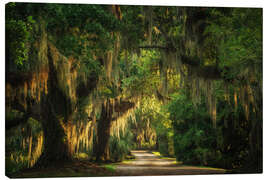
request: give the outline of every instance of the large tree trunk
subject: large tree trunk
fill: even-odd
[[[113,119],[112,118],[113,108],[111,103],[110,100],[106,100],[104,104],[102,106],[101,116],[98,122],[97,142],[96,157],[96,161],[106,161],[110,160],[109,149],[109,144],[110,132]]]
[[[87,79],[84,81],[81,80],[79,75],[81,75],[78,70],[82,66],[74,66],[75,59],[71,58],[68,58],[61,54],[58,50],[52,43],[48,42],[46,24],[40,17],[38,33],[40,36],[37,41],[29,44],[33,51],[30,58],[36,63],[30,70],[26,72],[15,69],[11,67],[10,62],[12,60],[6,60],[7,68],[7,72],[6,84],[8,85],[6,89],[6,104],[10,109],[14,109],[24,113],[23,117],[17,117],[8,121],[5,128],[10,129],[19,125],[26,123],[28,118],[31,117],[41,122],[44,134],[44,141],[42,154],[37,161],[36,166],[49,166],[55,162],[71,160],[74,150],[74,144],[70,143],[67,133],[70,129],[70,125],[73,121],[72,116],[76,112],[76,108],[82,106],[79,100],[89,95],[96,86],[98,79],[98,75],[94,72],[87,75]]]
[[[98,122],[97,142],[96,155],[96,161],[108,161],[110,160],[109,147],[109,142],[111,131],[112,122],[117,120],[117,119],[125,114],[130,109],[135,107],[135,104],[132,102],[121,100],[116,100],[118,99],[111,100],[107,99],[103,104],[102,107],[101,116]],[[114,112],[118,114],[114,118],[113,114]]]
[[[56,116],[52,113],[48,111],[47,118],[44,117],[42,125],[43,125],[44,135],[44,143],[43,147],[44,147],[42,154],[37,162],[36,166],[39,166],[46,167],[58,162],[70,161],[72,158],[70,153],[69,152],[68,142],[66,138],[66,135],[63,128],[60,123]]]
[[[45,167],[52,164],[56,162],[60,162],[67,161],[73,159],[69,151],[68,143],[64,125],[70,120],[70,116],[72,112],[72,104],[71,99],[64,94],[58,86],[57,72],[53,64],[53,60],[49,50],[48,52],[49,73],[48,82],[48,94],[42,97],[40,105],[42,109],[41,110],[41,120],[44,132],[44,148],[42,153],[35,166],[41,166]]]

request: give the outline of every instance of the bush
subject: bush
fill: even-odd
[[[254,170],[254,168],[259,169],[261,164],[261,153],[260,148],[258,148],[256,157],[252,156],[250,149],[249,136],[251,129],[251,125],[252,121],[247,121],[245,117],[244,107],[240,106],[236,109],[220,99],[217,104],[218,111],[217,124],[217,128],[213,128],[211,121],[206,108],[206,105],[202,103],[195,106],[192,103],[185,95],[176,95],[173,100],[169,105],[170,118],[173,120],[174,134],[174,142],[175,154],[178,161],[182,161],[184,164],[201,165],[205,165],[219,167],[227,169],[242,169],[253,168],[252,172],[259,172],[259,170]],[[253,119],[257,117],[249,117]]]
[[[174,132],[174,142],[175,154],[178,161],[181,161],[186,164],[205,165],[209,165],[211,157],[216,157],[215,155],[217,147],[216,138],[216,130],[212,128],[211,120],[206,109],[204,104],[199,104],[195,107],[192,102],[188,100],[186,96],[182,95],[176,95],[174,99],[169,106],[169,110],[171,114],[171,119],[173,120]]]
[[[123,161],[128,154],[129,154],[132,147],[132,142],[133,134],[129,131],[127,129],[126,133],[121,133],[120,138],[113,136],[110,139],[110,143],[109,141],[110,147],[109,146],[110,151],[110,156],[112,161],[116,162]]]

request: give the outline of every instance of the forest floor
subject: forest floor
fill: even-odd
[[[80,161],[82,160],[73,160],[75,161],[62,163],[61,162],[53,164],[52,166],[45,168],[31,168],[23,170],[14,174],[8,175],[7,176],[11,178],[40,178],[61,177],[89,177],[110,176],[115,176],[115,171],[109,164],[108,166],[104,165],[99,165],[86,160]]]
[[[223,174],[227,172],[223,169],[220,169],[207,167],[189,166],[180,164],[176,162],[175,158],[165,158],[155,154],[150,151],[131,151],[132,156],[136,159],[125,161],[118,163],[104,164],[100,165],[86,161],[75,161],[67,163],[60,163],[48,168],[30,168],[9,176],[7,177],[16,178],[30,178],[63,177],[86,177],[109,176],[144,176],[167,175],[189,175],[212,174]]]
[[[222,174],[226,173],[226,170],[222,169],[206,167],[191,166],[183,165],[179,163],[176,163],[176,159],[174,158],[163,158],[149,151],[131,151],[132,155],[135,156],[135,160],[124,162],[116,166],[116,174],[119,176],[144,176],[167,175],[189,175],[212,174]]]

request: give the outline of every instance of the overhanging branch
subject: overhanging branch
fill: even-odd
[[[7,131],[11,129],[12,128],[19,126],[21,124],[22,124],[26,123],[29,117],[31,117],[31,115],[28,111],[27,113],[23,113],[25,114],[21,117],[17,117],[12,119],[13,120],[9,119],[6,119],[5,127]]]

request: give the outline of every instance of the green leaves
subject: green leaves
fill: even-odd
[[[28,55],[29,49],[27,46],[28,42],[29,44],[30,34],[31,29],[32,31],[31,23],[33,23],[36,21],[33,21],[31,16],[29,16],[28,21],[18,20],[7,20],[6,23],[6,29],[7,47],[9,52],[10,58],[15,64],[18,68],[23,68],[28,59]]]
[[[230,12],[225,14],[215,8],[211,10],[211,15],[216,18],[212,20],[210,17],[209,24],[204,32],[205,35],[208,35],[207,39],[218,39],[215,43],[218,51],[217,55],[219,67],[223,73],[223,77],[226,79],[234,79],[239,77],[239,72],[243,71],[243,68],[249,67],[250,68],[254,68],[254,66],[261,66],[262,60],[262,14],[261,9],[251,8],[238,8],[230,9]]]
[[[119,94],[117,87],[116,87],[112,85],[108,85],[106,86],[105,86],[99,89],[99,96],[101,97],[112,98],[116,98]]]
[[[79,56],[83,55],[84,51],[103,51],[102,54],[107,50],[112,48],[114,41],[114,37],[111,33],[119,31],[119,21],[109,10],[109,6],[97,5],[68,4],[46,4],[45,8],[47,11],[47,15],[46,19],[48,26],[48,30],[53,37],[54,41],[56,41],[57,47],[68,56],[72,54],[74,56]]]
[[[8,3],[6,6],[6,38],[7,56],[9,61],[8,64],[12,66],[14,68],[18,70],[22,70],[24,71],[28,69],[29,65],[28,58],[30,50],[30,45],[33,39],[33,27],[36,23],[36,22],[31,14],[30,16],[26,11],[26,9],[23,9],[20,5],[20,3]]]
[[[155,51],[142,51],[140,56],[138,56],[134,54],[130,57],[128,57],[128,59],[123,58],[120,65],[121,69],[125,75],[125,76],[122,80],[122,87],[125,93],[135,96],[138,95],[152,96],[154,91],[156,90],[158,85],[159,85],[160,81],[159,75],[156,72],[155,67],[157,67],[158,60],[158,56],[159,54]],[[124,61],[128,61],[129,62],[124,62]]]
[[[27,18],[27,22],[30,24],[33,24],[37,22],[33,19],[33,17],[32,16],[28,16]]]

